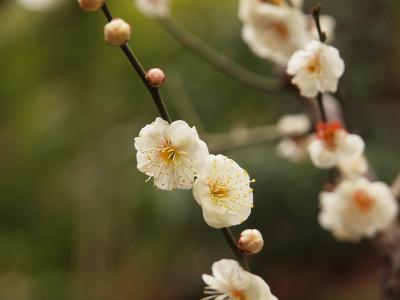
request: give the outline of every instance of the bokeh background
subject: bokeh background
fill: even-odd
[[[102,300],[200,299],[203,286],[200,274],[209,272],[213,261],[233,257],[220,232],[208,227],[203,221],[200,209],[187,190],[172,193],[157,191],[136,168],[133,140],[143,126],[156,118],[157,112],[147,92],[119,50],[104,43],[102,30],[105,20],[100,12],[91,14],[82,12],[75,1],[66,0],[47,10],[28,2],[1,0],[0,8],[0,300]],[[324,171],[317,170],[308,163],[294,164],[278,158],[273,142],[232,150],[226,153],[247,169],[257,181],[254,185],[256,207],[248,221],[233,229],[237,235],[242,229],[255,227],[263,232],[266,245],[261,254],[250,259],[253,270],[267,281],[279,299],[340,300],[354,299],[373,300],[380,298],[381,262],[369,243],[354,244],[338,243],[317,222],[317,196],[327,175]],[[323,12],[335,16],[338,23],[335,42],[346,62],[346,71],[340,85],[340,95],[352,129],[360,133],[367,142],[367,153],[380,178],[390,184],[400,169],[399,79],[400,75],[400,3],[396,0],[322,0]],[[162,67],[169,79],[162,91],[173,118],[181,118],[198,127],[201,134],[226,132],[237,126],[256,126],[275,123],[282,114],[302,112],[303,108],[290,92],[267,93],[254,90],[220,74],[177,44],[159,25],[139,14],[130,0],[109,0],[114,15],[122,17],[133,25],[132,46],[146,67]],[[242,65],[262,74],[276,76],[269,63],[260,60],[251,53],[240,37],[241,24],[237,17],[238,0],[173,1],[173,15],[211,46]],[[313,1],[306,1],[306,10],[310,9]]]

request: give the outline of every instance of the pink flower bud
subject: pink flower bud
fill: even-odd
[[[161,69],[157,68],[153,68],[153,69],[148,70],[146,74],[146,78],[149,84],[155,87],[159,87],[165,82],[166,78],[164,73]]]
[[[82,10],[89,12],[92,12],[98,10],[105,2],[105,0],[78,0],[80,6]]]
[[[256,254],[256,253],[260,252],[263,247],[264,243],[261,233],[256,229],[247,229],[242,232],[239,239],[238,244],[239,247],[241,251],[248,255]]]
[[[114,46],[120,46],[124,44],[129,40],[131,33],[131,29],[130,25],[123,20],[118,18],[117,18],[112,20],[112,21],[105,25],[104,30],[104,37],[107,43]]]

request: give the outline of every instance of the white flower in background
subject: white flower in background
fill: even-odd
[[[304,50],[297,50],[290,59],[288,63],[287,73],[293,76],[292,83],[298,87],[302,96],[309,98],[316,97],[319,92],[336,92],[338,84],[338,80],[344,72],[345,67],[337,49],[331,46],[326,45],[317,40],[309,42]]]
[[[234,161],[222,155],[210,155],[209,160],[204,173],[200,173],[193,186],[193,194],[195,199],[202,208],[205,221],[209,226],[216,228],[222,228],[237,225],[243,222],[249,217],[253,203],[253,191],[250,187],[250,178],[247,172],[243,169]]]
[[[309,143],[309,138],[300,139],[290,138],[283,138],[278,144],[276,149],[277,153],[280,157],[288,160],[294,163],[296,163],[301,162],[306,160],[308,156],[307,149],[307,147]]]
[[[158,17],[160,18],[169,16],[170,12],[170,0],[135,0],[136,6],[139,11],[143,14],[149,17]]]
[[[293,6],[298,8],[302,8],[303,6],[304,1],[302,0],[290,0],[290,1]]]
[[[154,184],[160,189],[166,190],[181,189],[189,189],[193,186],[194,178],[204,165],[208,158],[208,150],[206,144],[200,140],[195,127],[190,128],[186,122],[179,120],[170,124],[161,118],[157,118],[154,123],[147,125],[140,131],[139,136],[135,138],[135,147],[137,150],[137,166],[139,170],[149,176],[154,178]]]
[[[326,15],[322,15],[321,17],[320,15],[320,20],[321,30],[325,33],[326,37],[326,42],[330,43],[331,42],[333,41],[336,27],[336,21],[332,16]],[[315,24],[315,21],[313,17],[310,17],[308,21],[309,23],[309,28],[311,40],[318,40],[319,36],[317,28]]]
[[[241,0],[239,8],[239,18],[243,21],[242,37],[254,53],[258,56],[262,58],[268,59],[281,66],[285,66],[292,54],[297,50],[304,47],[308,40],[309,36],[307,26],[306,17],[299,9],[288,6],[285,1],[279,0],[271,1],[249,0]]]
[[[262,235],[259,230],[255,229],[247,229],[242,232],[238,241],[238,245],[239,249],[248,255],[251,255],[259,253],[262,249],[264,244],[264,241]]]
[[[236,261],[227,259],[222,259],[212,265],[212,275],[203,274],[202,278],[205,284],[207,285],[204,292],[206,296],[200,300],[209,300],[213,299],[218,300],[278,300],[271,292],[267,283],[260,277],[243,270],[241,266]]]
[[[311,128],[311,124],[309,119],[307,115],[303,114],[296,114],[294,115],[285,115],[280,118],[277,124],[277,129],[280,134],[284,136],[298,136],[306,134],[310,129]]]
[[[66,1],[64,0],[17,0],[17,3],[23,7],[24,8],[32,11],[43,12],[50,11],[58,8]]]
[[[319,217],[319,222],[324,229],[330,230],[338,240],[357,241],[364,237],[371,238],[378,232],[386,229],[396,218],[398,211],[398,204],[389,187],[384,182],[371,182],[361,177],[355,180],[345,180],[340,183],[333,192],[322,192],[320,195],[320,201],[321,211]]]
[[[311,160],[316,167],[323,168],[329,168],[333,167],[339,163],[339,161],[343,161],[354,158],[361,155],[363,153],[365,145],[361,137],[355,134],[349,134],[342,126],[339,122],[330,122],[328,123],[321,123],[317,124],[317,137],[308,145],[308,150]]]
[[[368,171],[368,163],[364,155],[360,155],[358,156],[357,156],[345,159],[339,160],[337,165],[342,175],[343,176],[347,178],[354,178],[365,175]]]

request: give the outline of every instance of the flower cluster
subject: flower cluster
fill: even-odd
[[[317,32],[311,18],[302,12],[303,1],[299,0],[291,0],[291,5],[285,0],[241,0],[239,7],[239,18],[243,22],[242,37],[252,51],[259,57],[270,60],[279,66],[285,67],[294,52],[306,46],[306,44],[317,37]],[[321,20],[326,30],[327,35],[332,39],[335,26],[335,22],[333,18],[329,16],[322,16]]]
[[[154,183],[159,189],[171,191],[175,189],[193,189],[193,196],[202,209],[204,218],[207,224],[215,228],[221,228],[241,224],[249,217],[253,203],[253,191],[249,185],[252,181],[246,171],[240,167],[237,163],[223,155],[210,155],[207,146],[199,137],[195,127],[191,127],[185,122],[180,120],[170,123],[158,117],[153,123],[144,127],[135,140],[135,147],[137,151],[137,166],[139,170],[154,179]]]

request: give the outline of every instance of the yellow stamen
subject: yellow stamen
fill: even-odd
[[[357,190],[359,191],[354,192],[352,198],[353,201],[356,205],[358,209],[364,213],[366,213],[370,211],[374,205],[375,202],[373,198],[368,195],[363,191],[361,190]]]
[[[180,155],[184,155],[185,153],[184,151],[180,151],[173,147],[170,140],[166,140],[164,144],[159,153],[161,158],[168,164],[175,163],[178,158]]]
[[[308,63],[307,68],[308,72],[312,74],[321,74],[323,70],[322,69],[319,56],[317,56],[314,58]]]

